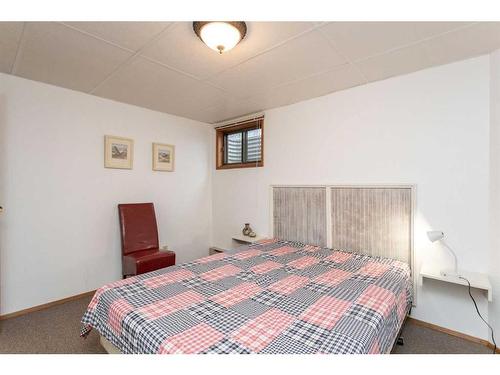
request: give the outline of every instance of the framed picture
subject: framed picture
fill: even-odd
[[[132,139],[120,137],[105,135],[105,161],[104,166],[107,168],[132,169],[133,163],[133,149],[134,143]]]
[[[153,170],[158,171],[174,171],[175,153],[175,145],[162,144],[158,143],[153,143]]]

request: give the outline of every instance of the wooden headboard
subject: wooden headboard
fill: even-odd
[[[293,241],[362,253],[367,255],[394,258],[413,265],[413,221],[415,190],[415,185],[382,185],[378,186],[352,185],[347,186],[329,185],[307,186],[285,185],[272,185],[271,190],[271,225],[270,232],[273,237]]]
[[[273,237],[309,244],[323,246],[327,246],[327,219],[326,190],[322,187],[277,187],[273,189],[272,201],[273,221]]]

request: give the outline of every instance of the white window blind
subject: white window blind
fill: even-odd
[[[261,161],[262,151],[262,130],[259,128],[247,130],[247,129],[225,135],[225,162],[228,164],[255,162]]]
[[[260,128],[252,130],[247,132],[247,153],[246,151],[247,162],[255,162],[261,160],[261,147],[262,143],[261,134],[261,129]]]
[[[239,133],[227,134],[226,149],[227,149],[226,156],[226,163],[230,164],[239,163],[243,163],[243,133],[241,132]]]

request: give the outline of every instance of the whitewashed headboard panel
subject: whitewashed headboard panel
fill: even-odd
[[[339,249],[346,249],[373,256],[381,256],[399,260],[411,264],[412,256],[412,187],[330,187],[331,203],[331,247]]]
[[[289,185],[272,185],[271,190],[271,224],[270,233],[273,237],[294,241],[352,251],[374,256],[381,256],[401,260],[413,266],[413,233],[415,185],[311,185],[307,186]]]
[[[326,196],[327,192],[324,187],[275,187],[272,189],[273,235],[274,237],[320,246],[327,246],[327,207]]]

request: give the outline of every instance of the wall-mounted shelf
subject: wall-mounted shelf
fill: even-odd
[[[435,267],[423,265],[419,276],[419,282],[421,286],[425,278],[466,286],[468,285],[466,281],[457,277],[451,276],[444,276],[440,274],[440,270]],[[488,302],[492,302],[492,286],[489,279],[488,275],[480,273],[461,271],[460,273],[469,280],[472,288],[483,290],[487,293]]]
[[[267,239],[266,238],[265,236],[259,236],[253,237],[245,236],[241,234],[242,235],[236,235],[232,237],[232,240],[236,242],[237,245],[248,244],[252,244],[257,242],[263,239]]]

